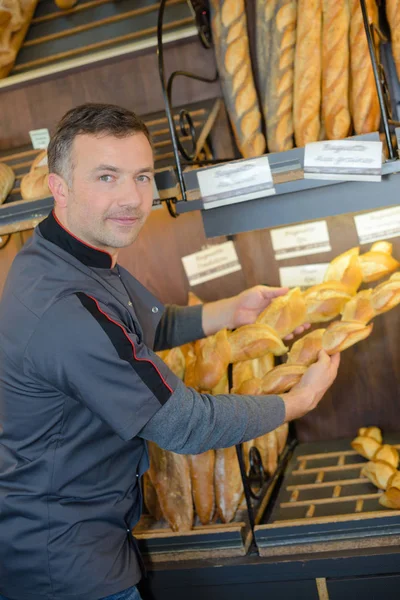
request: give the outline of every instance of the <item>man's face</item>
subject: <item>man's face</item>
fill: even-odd
[[[72,172],[66,209],[68,227],[85,241],[99,248],[105,249],[120,248],[130,245],[136,238],[152,208],[154,168],[153,152],[149,142],[143,133],[137,133],[124,138],[118,138],[108,135],[98,137],[86,134],[77,136],[74,141],[71,154]]]

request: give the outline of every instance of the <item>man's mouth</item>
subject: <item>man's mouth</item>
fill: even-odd
[[[118,224],[127,226],[132,225],[139,221],[139,217],[127,217],[120,216],[122,217],[109,217],[109,219]]]

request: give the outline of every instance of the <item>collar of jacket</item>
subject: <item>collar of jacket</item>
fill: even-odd
[[[39,224],[40,232],[44,238],[58,246],[76,258],[86,266],[92,268],[98,268],[111,269],[112,265],[112,256],[108,253],[84,242],[67,230],[59,221],[52,210],[46,219]]]

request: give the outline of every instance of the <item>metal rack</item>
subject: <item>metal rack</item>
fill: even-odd
[[[291,223],[396,204],[397,196],[395,190],[399,183],[386,176],[400,171],[400,164],[392,141],[391,130],[400,123],[393,118],[393,114],[389,88],[384,68],[374,49],[373,35],[379,35],[382,41],[387,41],[380,31],[368,23],[365,0],[360,0],[366,34],[380,106],[382,127],[385,135],[389,157],[383,168],[384,177],[382,183],[387,189],[376,194],[373,186],[352,182],[304,180],[302,171],[304,152],[301,148],[269,155],[270,162],[277,195],[261,199],[218,208],[205,212],[198,188],[196,169],[184,174],[182,158],[192,159],[191,164],[197,164],[193,157],[179,151],[179,133],[170,119],[170,134],[174,142],[174,159],[177,178],[176,193],[166,200],[172,216],[195,210],[201,210],[205,230],[207,237],[214,237]],[[194,74],[177,72],[172,74],[166,83],[162,49],[162,15],[167,0],[163,0],[160,5],[158,39],[159,67],[167,114],[171,114],[171,92],[173,79],[178,74],[197,78]],[[208,6],[206,0],[198,1],[191,3],[197,6],[197,15],[202,14],[202,28],[208,20]],[[188,134],[188,123],[181,123],[181,132]],[[370,136],[361,139],[379,139],[375,133]],[[341,183],[340,195],[333,187]],[[214,162],[228,162],[228,158],[221,161],[209,161],[205,163],[210,165]],[[186,120],[190,111],[183,111]],[[340,202],[336,203],[336,194],[340,197]],[[352,139],[360,139],[357,135]],[[215,81],[215,77],[208,82]],[[331,202],[333,195],[335,200]]]

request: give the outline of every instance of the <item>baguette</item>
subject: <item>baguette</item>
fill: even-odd
[[[350,0],[351,11],[350,32],[351,86],[351,109],[355,132],[357,134],[363,134],[379,130],[380,118],[380,111],[378,98],[363,20],[361,8],[359,0]],[[366,5],[370,24],[371,23],[377,24],[378,18],[378,10],[375,0],[366,0]]]
[[[308,143],[318,141],[320,134],[321,77],[322,71],[321,43],[322,33],[322,0],[298,0],[297,25],[297,36],[295,56],[294,95],[294,122],[295,140],[298,147],[304,146]]]
[[[12,189],[14,184],[15,179],[15,175],[13,169],[5,163],[0,163],[0,205],[5,201]]]
[[[386,13],[391,32],[391,42],[392,52],[397,72],[398,78],[400,81],[400,0],[386,0]]]
[[[293,136],[294,132],[293,121],[294,67],[297,14],[296,0],[257,0],[257,44],[258,66],[261,77],[261,91],[262,105],[267,131],[267,143],[269,152],[280,152],[293,148]]]
[[[24,200],[33,200],[50,196],[50,191],[48,185],[48,167],[46,159],[47,152],[44,149],[35,159],[33,162],[29,173],[24,176],[21,181],[21,195]]]
[[[349,38],[350,17],[348,0],[323,0],[322,71],[322,113],[327,139],[343,139],[349,135],[351,127],[351,120],[348,97],[349,91]]]
[[[257,95],[252,72],[247,27],[247,23],[244,0],[211,0],[210,4],[211,14],[211,23],[217,64],[226,105],[238,148],[244,158],[248,158],[262,155],[265,150],[265,140],[262,130],[261,114],[259,109]]]
[[[12,10],[13,16],[7,23],[2,25],[0,21],[0,79],[5,77],[9,74],[13,67],[19,50],[23,42],[30,25],[32,19],[39,0],[21,0],[13,2],[11,0],[7,0],[8,6]]]

